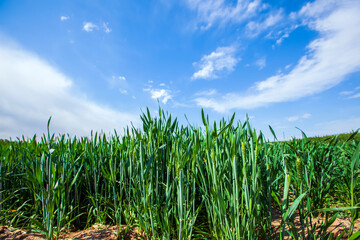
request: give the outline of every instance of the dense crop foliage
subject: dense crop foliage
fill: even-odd
[[[351,136],[351,139],[356,139],[354,140],[360,141],[360,133],[343,133],[341,134],[335,135],[321,136],[313,137],[309,137],[309,140],[322,142],[326,141],[330,141],[332,138],[337,137],[339,143],[340,142],[347,142]]]
[[[158,118],[151,117],[149,111],[142,115],[142,129],[126,128],[123,134],[109,137],[95,133],[89,138],[72,138],[48,134],[40,139],[21,139],[0,144],[0,224],[37,229],[51,239],[68,227],[84,228],[95,223],[134,226],[138,227],[147,238],[164,239],[263,239],[284,238],[286,233],[294,238],[333,239],[334,235],[328,229],[337,217],[345,217],[351,219],[352,225],[346,235],[350,236],[353,232],[353,224],[358,217],[358,210],[360,193],[359,164],[360,142],[352,135],[340,143],[336,137],[324,141],[314,141],[307,138],[285,142],[267,142],[262,134],[252,129],[248,121],[234,123],[234,116],[228,123],[224,120],[211,124],[202,111],[204,129],[181,125],[160,109]],[[281,218],[280,226],[271,225],[276,215]],[[301,231],[295,230],[295,217],[300,219]],[[321,223],[315,223],[313,219],[323,215]],[[124,234],[119,229],[119,239]]]

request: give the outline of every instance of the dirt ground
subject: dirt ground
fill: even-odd
[[[337,218],[331,226],[329,227],[328,232],[333,232],[335,238],[339,236],[344,232],[345,232],[341,239],[348,239],[349,236],[347,234],[348,230],[350,229],[351,223],[348,219],[345,219]],[[272,210],[272,225],[277,231],[276,230],[276,235],[274,239],[278,239],[279,233],[281,231],[280,227],[281,221],[281,214],[280,212],[276,210]],[[297,215],[295,215],[294,223],[296,228],[298,230],[299,236],[301,233],[301,226],[300,217]],[[317,226],[322,225],[320,224],[326,220],[318,216],[318,218],[313,219],[312,223],[314,224],[317,223]],[[355,223],[353,231],[353,233],[360,231],[360,219],[358,219]],[[285,239],[291,239],[291,238],[287,233],[284,238]],[[288,229],[287,226],[286,229]]]
[[[75,240],[93,240],[98,239],[115,240],[117,239],[115,226],[94,225],[90,228],[85,230],[63,233],[60,235],[60,239]],[[10,227],[4,226],[0,226],[0,240],[43,240],[44,236],[38,233],[18,229],[14,229]],[[350,226],[350,222],[345,219],[337,219],[332,225],[329,230],[334,232],[335,236],[339,236],[343,231],[347,231]],[[138,231],[134,229],[128,229],[126,232],[126,227],[122,227],[122,231],[126,240],[131,240],[144,239]],[[280,225],[281,221],[281,217],[275,212],[273,214],[273,226],[277,229]],[[357,220],[354,228],[354,232],[359,231],[360,229],[360,220]],[[298,229],[300,234],[300,222],[297,216],[295,219],[295,224]],[[342,239],[348,239],[348,237],[345,233]],[[278,233],[277,236],[269,238],[272,239],[278,239]],[[290,236],[285,236],[285,239],[290,239]],[[320,219],[315,220],[320,222]]]
[[[94,240],[98,239],[117,240],[116,229],[115,225],[110,227],[102,225],[94,225],[90,228],[85,230],[79,231],[69,232],[60,234],[59,239],[76,240]],[[4,226],[0,226],[0,240],[41,240],[45,239],[44,235],[30,231],[27,231],[18,229],[14,229],[10,227]],[[136,229],[130,229],[126,230],[126,227],[122,227],[122,231],[124,235],[124,239],[127,240],[143,239],[140,234]]]

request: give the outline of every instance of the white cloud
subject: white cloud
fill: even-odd
[[[159,89],[147,88],[143,90],[146,91],[150,93],[152,99],[159,99],[162,103],[166,104],[168,101],[168,100],[172,99],[171,91],[166,89]]]
[[[102,30],[106,33],[109,33],[113,30],[108,27],[109,24],[105,22],[104,21],[100,27],[97,25],[91,22],[84,22],[83,25],[83,30],[87,32],[91,32],[95,30],[97,30],[104,29]]]
[[[281,19],[279,19],[279,23],[274,25],[271,29],[273,29],[264,37],[266,38],[275,40],[275,44],[271,45],[273,49],[277,46],[281,45],[284,40],[290,36],[291,32],[292,32],[298,28],[305,25],[304,23],[302,24],[298,23],[300,22],[298,18],[296,16],[298,15],[295,13],[293,13],[284,18],[283,14]],[[282,29],[278,31],[274,31],[277,29],[279,25],[283,28]],[[294,15],[296,17],[291,17]],[[281,13],[283,12],[280,9]]]
[[[349,97],[349,99],[351,99],[360,98],[360,93],[358,93],[354,94],[354,95]]]
[[[195,93],[195,96],[212,96],[216,94],[217,93],[216,89],[210,89],[206,90]]]
[[[91,22],[84,22],[83,25],[83,30],[87,32],[92,32],[93,30],[97,30],[98,28],[98,26]]]
[[[283,42],[284,39],[289,37],[289,33],[284,33],[280,38],[276,40],[276,44],[279,45]]]
[[[354,93],[354,91],[344,91],[340,92],[340,95],[350,95]]]
[[[319,37],[310,43],[307,47],[308,51],[297,63],[288,74],[284,74],[280,73],[260,82],[256,83],[254,87],[249,90],[250,94],[228,93],[219,99],[202,97],[195,100],[199,106],[204,107],[211,108],[219,112],[226,112],[232,109],[250,109],[263,106],[272,103],[291,101],[307,96],[322,92],[338,84],[345,79],[347,75],[360,70],[360,46],[359,42],[360,36],[360,1],[339,1],[339,5],[334,6],[330,4],[332,9],[330,12],[328,5],[322,7],[328,11],[326,14],[321,11],[317,4],[320,2],[325,4],[327,1],[316,1],[308,6],[305,11],[303,7],[299,15],[308,26],[319,33]],[[315,11],[318,15],[313,15]]]
[[[293,122],[298,121],[299,120],[299,116],[293,116],[285,118],[288,120],[286,121]]]
[[[306,113],[302,115],[302,118],[305,119],[310,118],[312,115],[308,113]]]
[[[359,93],[360,86],[357,87],[352,90],[348,91],[344,91],[340,92],[340,95],[351,95],[353,96],[349,96],[348,99],[350,99],[359,98],[360,96],[360,91]]]
[[[301,116],[293,116],[285,118],[288,120],[286,121],[292,122],[299,121],[297,120],[307,119],[311,117],[311,114],[307,113],[306,113]]]
[[[218,74],[225,71],[230,72],[234,70],[234,68],[238,61],[239,60],[234,57],[236,49],[232,46],[227,47],[219,47],[213,52],[208,55],[202,56],[200,63],[194,63],[195,66],[199,66],[200,70],[199,70],[193,74],[192,79],[209,79],[218,78]]]
[[[260,70],[264,68],[266,65],[266,58],[264,57],[260,58],[255,62],[255,65],[259,67]]]
[[[313,2],[309,2],[303,6],[301,10],[299,11],[298,15],[305,15],[315,17],[320,16],[327,13],[332,11],[339,6],[340,6],[345,3],[346,5],[347,3],[345,2],[351,3],[351,1],[343,0],[344,1],[330,0],[318,0]]]
[[[138,122],[137,117],[133,114],[118,111],[105,106],[102,106],[93,101],[87,99],[83,93],[75,92],[72,87],[74,84],[71,79],[66,76],[57,69],[44,60],[34,54],[2,42],[0,48],[0,138],[14,137],[24,135],[30,137],[35,133],[41,136],[46,130],[46,124],[49,117],[52,116],[51,129],[52,132],[74,134],[82,136],[88,136],[91,130],[97,131],[112,132],[115,128],[118,130],[123,128],[130,123],[130,121]]]
[[[281,78],[284,76],[280,74],[278,75],[277,75],[270,77],[265,81],[260,82],[256,83],[256,86],[257,90],[262,91],[267,89],[271,89],[277,86],[281,80]]]
[[[103,23],[103,28],[106,33],[109,33],[113,30],[108,27],[108,23]]]
[[[266,5],[262,4],[260,0],[252,0],[254,1],[245,0],[239,1],[235,4],[226,3],[226,0],[187,0],[186,2],[190,9],[197,11],[197,24],[200,24],[201,29],[205,30],[209,28],[216,23],[224,24],[230,22],[240,23],[254,16],[266,7]]]
[[[68,20],[70,17],[66,16],[61,16],[60,19],[62,21]]]
[[[271,13],[267,16],[265,20],[258,22],[260,21],[251,21],[247,23],[246,27],[248,36],[252,37],[256,37],[258,35],[263,31],[275,25],[280,22],[283,18],[283,12],[281,9],[276,12],[277,13]]]

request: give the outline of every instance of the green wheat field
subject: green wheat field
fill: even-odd
[[[128,127],[119,134],[115,132],[111,137],[93,132],[89,138],[81,138],[53,135],[49,129],[47,134],[39,138],[1,141],[0,148],[0,225],[31,229],[45,234],[47,239],[57,239],[60,233],[69,228],[84,229],[96,223],[118,226],[118,239],[122,238],[121,226],[139,229],[145,239],[284,239],[286,235],[294,239],[356,239],[360,234],[354,227],[359,216],[360,188],[360,138],[357,131],[346,135],[317,138],[307,138],[304,132],[302,138],[278,142],[272,129],[273,136],[265,136],[276,141],[268,141],[263,134],[252,128],[249,122],[235,122],[233,118],[211,123],[202,110],[203,127],[183,126],[160,108],[158,117],[150,116],[149,109],[141,115],[142,128]],[[330,228],[336,219],[348,219],[352,225],[338,236]],[[276,214],[279,219],[278,227],[271,224]],[[52,127],[49,119],[48,128]]]

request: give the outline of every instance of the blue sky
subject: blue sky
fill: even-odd
[[[185,113],[192,124],[201,126],[201,107],[214,120],[229,118],[235,111],[237,119],[243,121],[247,113],[253,126],[263,131],[269,139],[268,125],[272,126],[280,138],[302,135],[296,127],[302,128],[309,136],[347,132],[360,128],[360,0],[275,1],[257,0],[207,0],[74,1],[68,0],[56,1],[4,0],[0,2],[0,139],[24,135],[30,137],[35,133],[40,134],[46,131],[46,121],[52,116],[52,132],[83,136],[89,135],[91,129],[108,133],[115,129],[119,132],[131,122],[140,127],[139,114],[148,107],[155,115],[159,105],[186,125]]]

